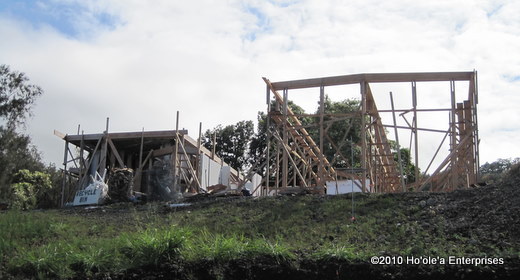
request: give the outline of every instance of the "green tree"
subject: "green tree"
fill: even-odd
[[[491,163],[487,162],[480,166],[480,170],[481,180],[490,184],[495,183],[499,183],[506,173],[515,165],[520,164],[520,158],[510,159],[499,159]]]
[[[10,70],[9,66],[5,65],[0,65],[0,118],[6,119],[8,128],[13,128],[23,122],[28,115],[30,115],[32,106],[35,102],[37,97],[43,94],[43,90],[37,85],[30,84],[27,76],[23,73]]]
[[[26,117],[30,116],[32,107],[37,99],[43,92],[40,87],[29,83],[28,77],[23,73],[17,71],[13,71],[6,65],[0,65],[0,173],[0,200],[9,200],[13,191],[11,188],[16,185],[15,178],[18,171],[24,169],[35,171],[43,171],[45,167],[37,150],[31,143],[30,137],[19,132],[19,126],[25,124]],[[16,191],[20,194],[20,188],[16,186]]]
[[[403,170],[403,174],[404,178],[406,184],[412,183],[416,181],[415,174],[416,167],[412,162],[411,153],[410,155],[410,150],[406,148],[402,148],[400,149],[401,157],[401,162]],[[398,164],[397,167],[399,171],[399,164],[397,150],[396,148],[393,148],[393,153],[395,162]]]
[[[213,147],[213,136],[215,133],[216,137],[215,150],[217,155],[232,167],[238,170],[239,169],[243,170],[249,162],[247,161],[249,144],[254,133],[254,125],[252,121],[241,121],[233,125],[224,126],[220,125],[213,129],[205,132],[202,138],[202,144],[211,151]]]
[[[331,101],[327,95],[324,101],[324,113],[327,115],[324,117],[325,135],[323,139],[323,153],[329,162],[335,167],[345,167],[350,166],[351,158],[351,148],[354,148],[354,165],[360,162],[360,151],[351,143],[360,143],[361,129],[361,116],[355,116],[354,114],[360,111],[360,104],[359,100],[353,99],[348,99],[340,101]],[[310,133],[315,141],[319,144],[320,133],[318,127],[320,119],[315,117],[316,128],[310,131]],[[348,114],[352,114],[351,116],[340,116],[336,117],[329,115]],[[317,114],[321,111],[319,107],[316,112]]]
[[[266,159],[267,133],[267,115],[265,112],[259,111],[257,115],[257,131],[251,138],[248,155],[249,157],[249,164],[252,166],[256,165],[259,166],[263,165]],[[305,114],[304,109],[297,105],[289,99],[288,106],[294,114],[299,115]],[[283,114],[282,109],[273,101],[271,104],[271,113],[276,114]],[[312,122],[312,118],[308,117],[298,117],[303,126],[309,126]],[[255,172],[260,174],[264,177],[266,168],[265,167],[260,170],[255,170]],[[277,129],[273,121],[270,122],[271,129]],[[270,151],[275,152],[275,146],[273,144]],[[270,164],[274,164],[274,159],[272,159]],[[281,134],[281,130],[279,127],[278,129]]]

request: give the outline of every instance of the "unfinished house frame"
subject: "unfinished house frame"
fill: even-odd
[[[266,158],[275,163],[266,169],[266,180],[261,192],[265,195],[272,189],[295,186],[306,188],[325,188],[328,182],[342,180],[351,180],[359,183],[363,192],[394,192],[408,190],[420,190],[443,191],[464,187],[477,183],[479,162],[477,109],[478,97],[476,72],[439,72],[437,73],[396,73],[360,74],[319,78],[278,82],[270,82],[267,78],[263,78],[266,84],[266,97],[268,116],[268,129]],[[322,152],[325,139],[332,141],[327,132],[332,122],[357,118],[361,126],[361,140],[356,143],[349,143],[361,152],[360,163],[356,164],[357,168],[335,168],[334,163],[329,162]],[[410,132],[410,148],[415,165],[419,167],[420,152],[419,133],[439,133],[444,136],[429,164],[421,175],[416,167],[414,183],[405,185],[403,170],[398,161],[394,160],[395,150],[392,150],[386,129],[392,130],[397,147],[401,147],[399,140],[399,132],[405,130]],[[333,115],[324,113],[325,94],[328,87],[359,84],[360,94],[360,111]],[[404,83],[411,86],[411,94],[406,97],[411,99],[412,106],[408,108],[395,108],[393,95],[390,92],[391,108],[386,110],[378,110],[371,87],[377,83]],[[294,113],[288,105],[290,90],[314,88],[319,92],[319,113],[303,116]],[[430,82],[442,82],[450,85],[450,91],[438,93],[449,100],[450,106],[443,108],[418,108],[417,101],[420,96],[417,92],[417,84],[427,87]],[[418,113],[425,112],[446,112],[446,130],[419,126]],[[315,141],[301,123],[300,118],[309,116],[318,119],[319,140]],[[462,102],[456,103],[455,82],[468,82],[467,98]],[[350,162],[347,155],[342,155],[340,149],[349,140],[344,138],[341,143],[330,143],[335,150],[337,156],[345,158],[345,162]],[[384,113],[392,115],[393,123],[383,123],[381,116]],[[447,155],[442,161],[438,158],[439,153],[445,146],[448,150]],[[406,121],[406,125],[398,125],[396,121],[396,113]],[[407,119],[406,115],[411,116],[411,120]],[[325,116],[330,119],[326,123]]]
[[[68,135],[55,131],[55,135],[59,137],[65,141],[63,168],[65,174],[62,189],[62,204],[72,201],[74,195],[77,191],[85,189],[97,173],[107,182],[112,168],[131,168],[133,172],[133,191],[145,193],[150,199],[167,200],[174,200],[187,193],[205,193],[211,185],[223,184],[227,186],[236,185],[244,185],[244,177],[215,155],[215,149],[210,151],[201,145],[200,138],[202,123],[199,132],[199,140],[195,140],[189,136],[187,130],[178,130],[178,113],[176,130],[152,131],[124,132],[109,132],[109,119],[107,118],[106,129],[103,133],[93,134],[80,134],[79,127],[76,135]],[[71,188],[67,191],[66,186],[72,184]]]

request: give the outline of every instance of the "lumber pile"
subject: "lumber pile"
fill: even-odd
[[[111,170],[111,174],[108,181],[108,187],[109,185],[108,194],[111,202],[124,202],[129,201],[131,194],[133,183],[133,170],[129,168],[115,168]]]
[[[227,186],[226,186],[222,184],[219,184],[215,185],[207,187],[207,189],[209,194],[213,194],[227,189]]]

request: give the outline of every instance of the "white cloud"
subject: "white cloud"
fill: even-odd
[[[376,1],[233,1],[129,1],[115,0],[111,1],[74,1],[83,8],[75,20],[78,36],[67,36],[48,25],[35,26],[20,19],[0,15],[0,37],[5,38],[0,45],[0,61],[28,74],[32,81],[46,90],[39,102],[29,128],[35,142],[44,152],[47,160],[60,163],[63,143],[51,134],[53,129],[74,134],[79,122],[87,134],[104,130],[105,117],[111,116],[111,130],[170,129],[174,127],[175,110],[181,111],[181,126],[188,128],[192,137],[197,137],[199,120],[204,123],[204,129],[245,119],[255,120],[257,111],[265,108],[265,88],[260,77],[265,76],[273,81],[368,72],[464,71],[479,70],[480,100],[479,108],[482,161],[519,156],[520,149],[514,145],[520,138],[517,108],[520,82],[514,78],[520,76],[520,60],[517,51],[520,47],[520,5],[514,1]],[[104,24],[99,15],[111,18],[111,24]],[[424,98],[435,103],[436,97]]]

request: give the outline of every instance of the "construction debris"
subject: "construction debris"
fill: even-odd
[[[111,202],[126,202],[130,200],[133,183],[133,170],[129,168],[114,168],[111,170],[111,174],[109,178],[108,183],[109,188],[108,193]]]
[[[227,189],[227,186],[226,186],[222,184],[216,184],[218,185],[209,186],[207,189],[209,194],[213,194]]]

